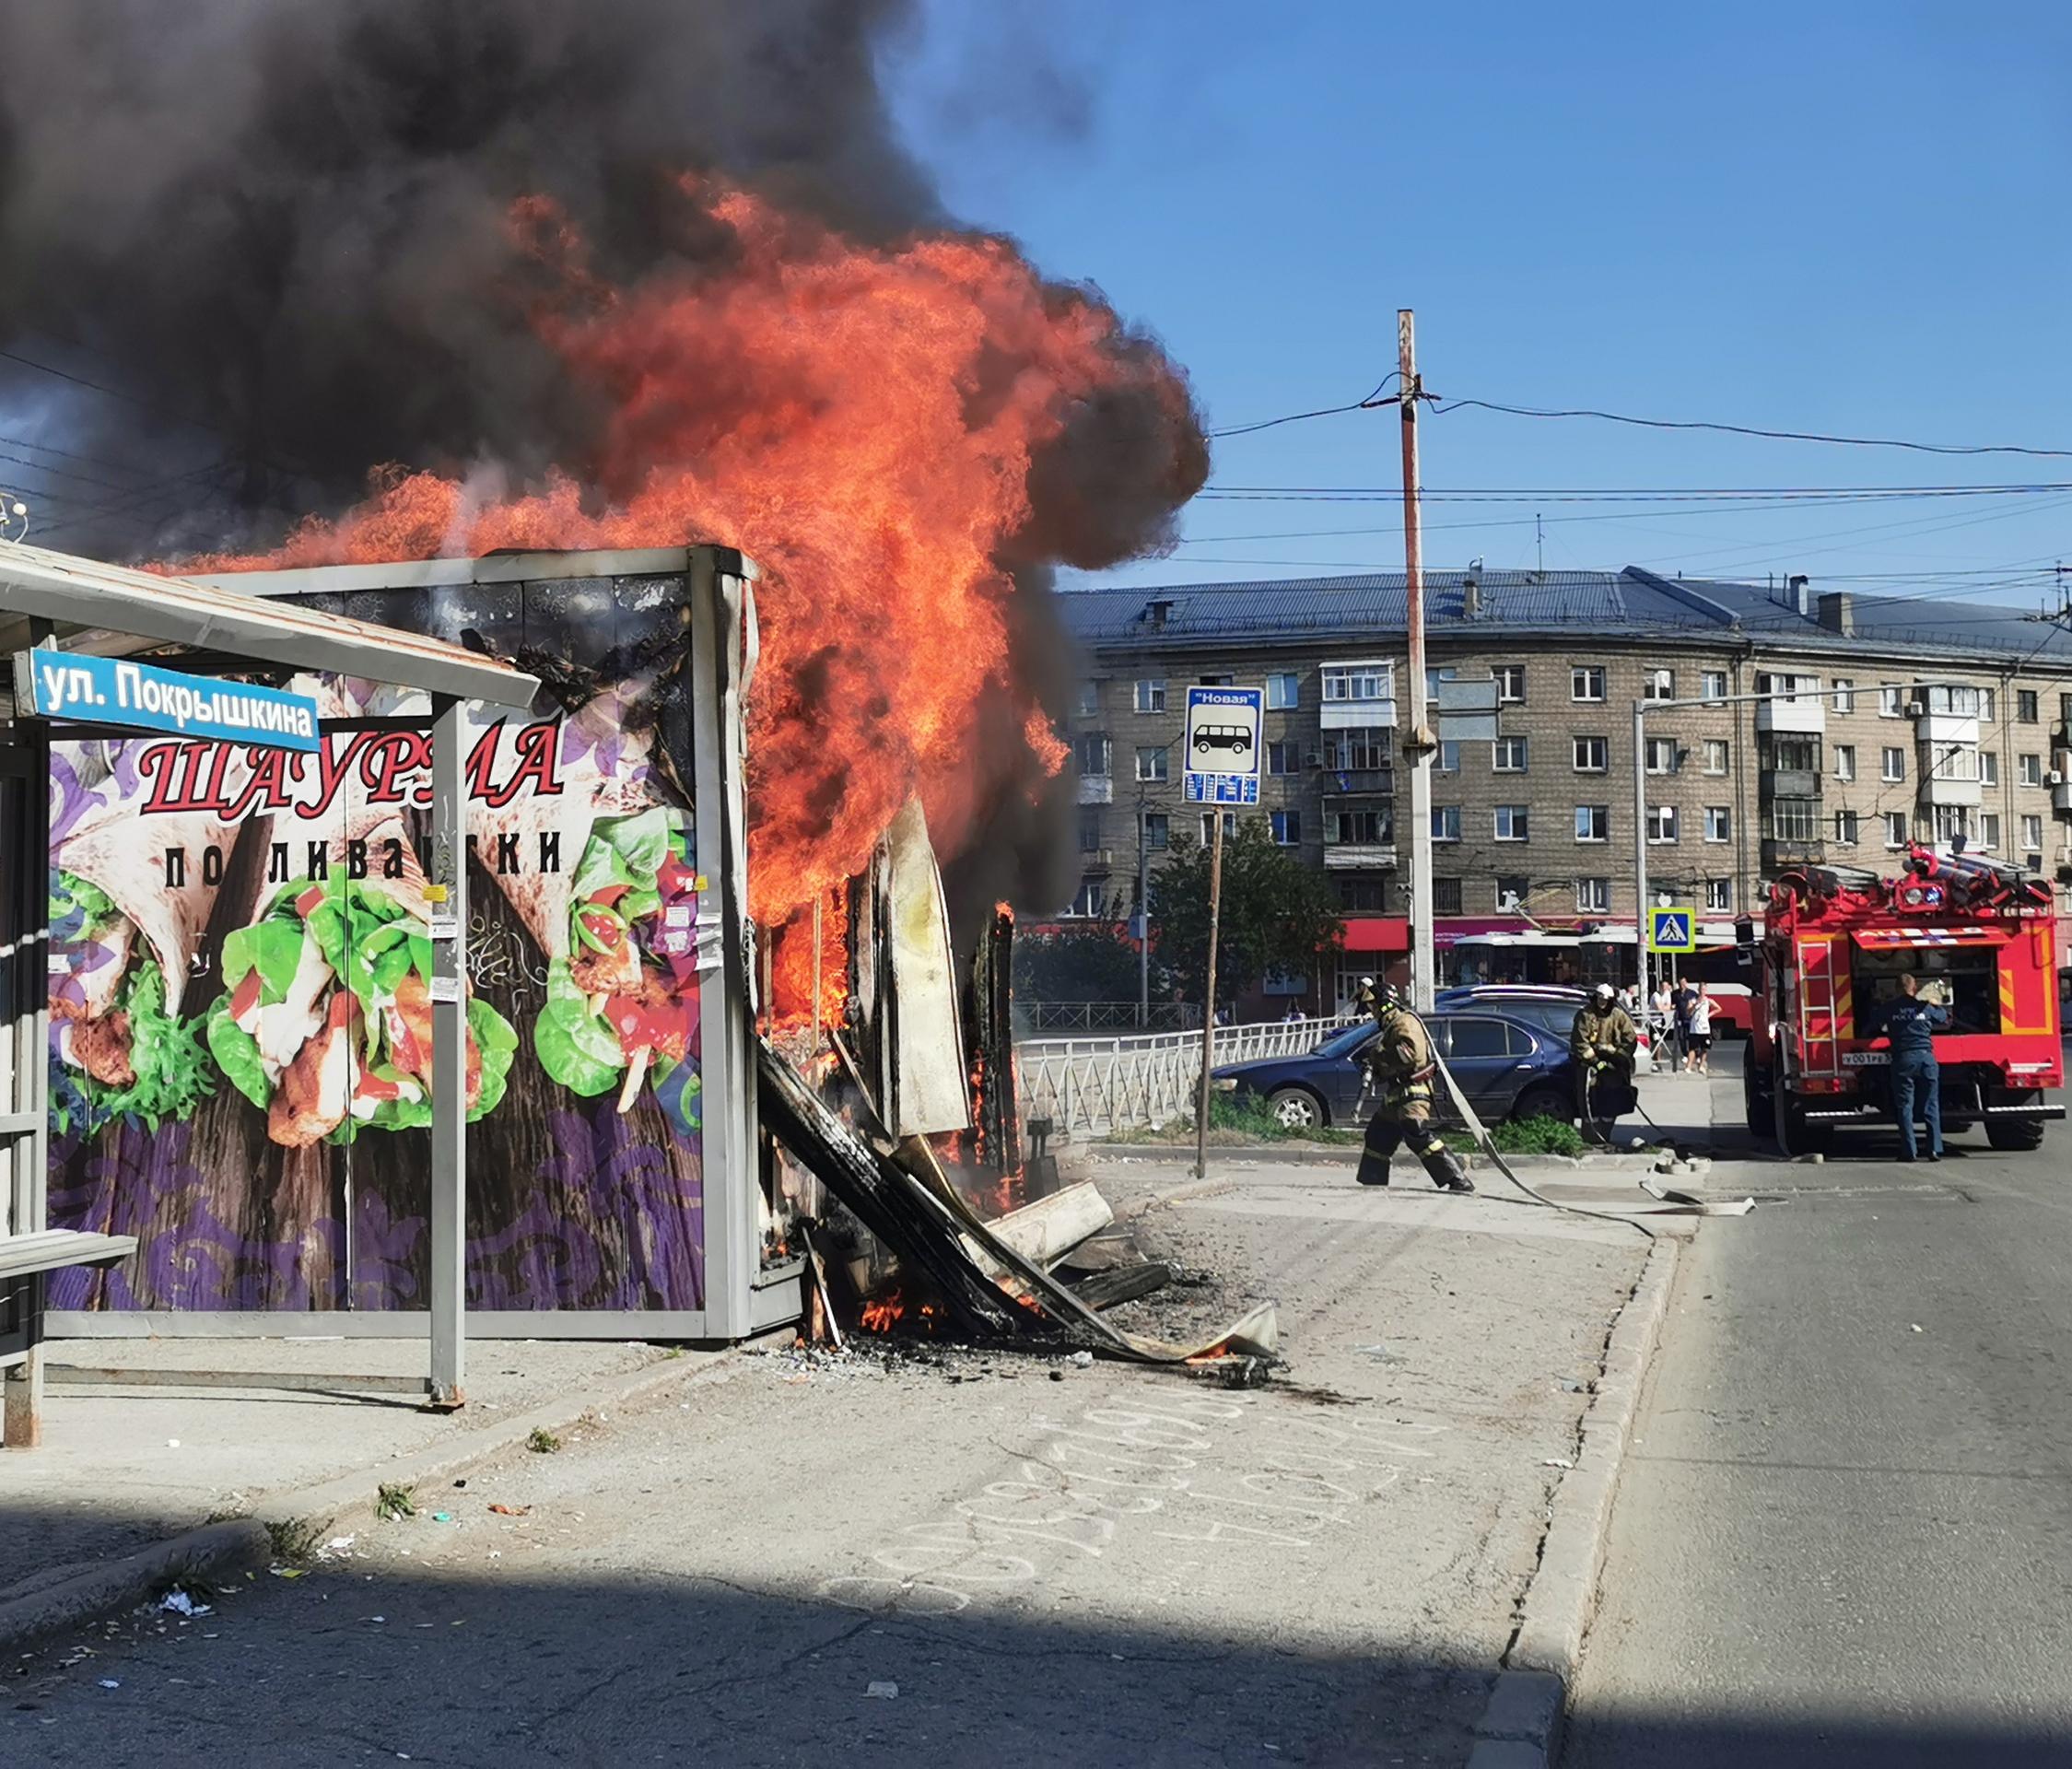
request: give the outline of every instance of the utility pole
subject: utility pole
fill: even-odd
[[[1413,310],[1399,310],[1399,367],[1406,579],[1408,672],[1407,697],[1408,732],[1403,747],[1411,770],[1411,955],[1412,1003],[1421,1014],[1432,1011],[1435,988],[1432,842],[1432,766],[1437,744],[1426,725],[1426,676],[1423,594],[1419,500],[1420,491],[1417,409],[1422,391],[1415,366]]]
[[[1204,992],[1203,1042],[1198,1096],[1196,1178],[1206,1177],[1206,1152],[1212,1093],[1216,981],[1219,935],[1221,873],[1223,842],[1223,813],[1218,803],[1212,800],[1211,812],[1212,826],[1210,884],[1210,910],[1207,972]]]
[[[1647,804],[1645,720],[1648,706],[1645,701],[1635,700],[1633,710],[1634,855],[1636,966],[1637,984],[1644,1002],[1649,994],[1648,901]]]
[[[1148,986],[1148,881],[1146,813],[1146,795],[1140,787],[1137,813],[1138,857],[1137,882],[1137,930],[1139,952],[1139,981],[1140,985],[1139,1023],[1140,1030],[1148,1030],[1149,990]]]

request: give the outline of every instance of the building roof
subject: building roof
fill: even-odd
[[[2072,633],[2046,623],[2024,622],[2020,611],[2002,604],[1846,593],[1855,635],[1840,635],[1819,619],[1820,585],[1808,585],[1802,610],[1795,589],[1720,580],[1672,579],[1631,566],[1615,571],[1432,571],[1425,574],[1427,631],[1434,637],[1592,634],[1630,639],[1678,636],[1832,650],[1955,650],[1999,662],[2028,658],[2072,667]],[[1070,630],[1086,646],[1181,644],[1195,646],[1321,638],[1340,641],[1397,638],[1407,627],[1406,574],[1393,573],[1076,591],[1060,596]]]

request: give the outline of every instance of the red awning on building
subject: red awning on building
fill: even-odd
[[[1405,953],[1410,949],[1410,925],[1407,918],[1378,916],[1347,916],[1345,920],[1345,951],[1355,953]]]

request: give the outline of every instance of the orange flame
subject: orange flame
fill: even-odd
[[[1009,659],[1010,556],[1031,518],[1031,470],[1068,425],[1123,396],[1159,415],[1169,509],[1198,489],[1207,466],[1186,383],[1162,354],[1129,334],[1095,294],[1046,284],[1005,240],[964,234],[866,245],[755,195],[685,178],[683,189],[734,246],[719,266],[673,267],[618,288],[591,272],[583,240],[550,199],[528,198],[511,217],[551,291],[533,319],[574,381],[609,411],[595,452],[517,496],[486,498],[458,478],[386,468],[373,478],[369,501],[335,521],[308,521],[271,555],[193,560],[187,568],[221,570],[483,554],[499,548],[624,547],[712,540],[738,547],[759,562],[763,652],[749,710],[753,913],[770,927],[860,872],[900,803],[918,790],[940,850],[956,854],[1001,791],[1028,773],[1026,757],[983,754],[980,710],[1005,698],[1026,749],[1053,775],[1069,754]],[[1074,542],[1075,563],[1106,563],[1118,543]]]
[[[813,908],[810,905],[792,915],[775,944],[772,967],[772,1018],[780,1026],[806,1026],[814,1020],[814,968]],[[819,1026],[843,1030],[849,995],[848,885],[837,884],[821,904]]]

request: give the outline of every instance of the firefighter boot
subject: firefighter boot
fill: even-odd
[[[1438,1132],[1422,1126],[1417,1133],[1422,1140],[1416,1152],[1437,1189],[1462,1194],[1471,1193],[1476,1189],[1452,1150],[1448,1148]]]
[[[1391,1157],[1401,1140],[1401,1127],[1378,1111],[1368,1122],[1356,1177],[1358,1183],[1367,1186],[1387,1187],[1389,1183]]]

